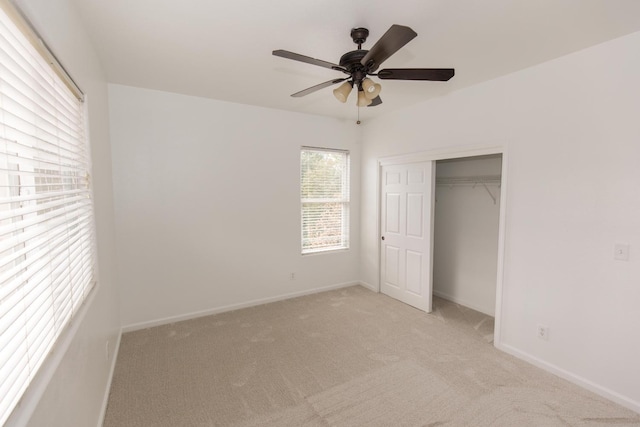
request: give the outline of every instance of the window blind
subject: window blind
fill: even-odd
[[[94,285],[94,221],[89,176],[90,165],[85,133],[84,106],[52,67],[38,52],[4,11],[0,10],[0,399],[0,425],[5,423],[55,343]]]
[[[348,151],[303,147],[301,151],[301,205],[302,227],[302,254],[349,248],[349,155]]]

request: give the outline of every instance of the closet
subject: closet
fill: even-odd
[[[468,157],[436,161],[436,171],[433,264],[433,294],[437,296],[495,317],[499,221],[500,210],[502,154],[495,155]]]

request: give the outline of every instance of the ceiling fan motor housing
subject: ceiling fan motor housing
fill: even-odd
[[[359,27],[361,28],[353,28],[350,34],[353,40],[358,46],[358,50],[348,52],[340,57],[339,65],[346,69],[351,75],[357,87],[361,87],[362,81],[366,78],[367,74],[374,72],[377,67],[373,63],[362,65],[361,61],[369,51],[367,50],[362,50],[361,45],[366,42],[369,33],[368,29]]]
[[[365,66],[360,63],[360,62],[369,51],[367,50],[354,50],[346,53],[340,57],[340,66],[345,68],[349,73],[353,74],[354,72],[361,71],[366,74]]]

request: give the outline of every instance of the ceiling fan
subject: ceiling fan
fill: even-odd
[[[357,50],[345,53],[337,64],[313,58],[284,50],[274,50],[271,54],[284,58],[303,62],[331,69],[345,73],[348,77],[330,80],[292,94],[291,97],[301,97],[341,82],[345,82],[333,91],[334,95],[339,101],[345,103],[353,87],[357,88],[358,94],[357,105],[373,107],[382,103],[380,96],[381,85],[372,81],[368,76],[375,76],[380,79],[405,80],[449,81],[454,75],[454,68],[409,68],[383,69],[375,73],[382,63],[418,35],[410,27],[398,25],[392,25],[370,50],[364,50],[360,48],[370,34],[367,28],[355,28],[351,30],[351,37],[358,46]]]

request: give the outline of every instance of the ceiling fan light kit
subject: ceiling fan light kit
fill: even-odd
[[[337,88],[333,90],[333,93],[337,100],[343,103],[345,103],[346,102],[348,97],[352,90],[352,84],[349,82],[345,82]]]
[[[364,107],[368,106],[372,104],[372,100],[367,97],[364,91],[358,91],[358,95],[357,106],[360,107]]]
[[[370,78],[365,78],[362,83],[362,87],[365,93],[365,95],[369,100],[373,99],[378,96],[381,90],[381,85],[373,82]]]
[[[273,55],[335,70],[348,75],[346,78],[334,79],[292,94],[291,97],[301,97],[338,83],[345,82],[333,91],[334,96],[342,103],[346,101],[353,87],[357,88],[358,94],[357,105],[373,107],[381,104],[382,100],[379,96],[381,85],[371,80],[368,76],[376,76],[381,79],[404,80],[447,81],[453,77],[456,72],[451,68],[444,69],[428,68],[398,69],[383,69],[376,73],[376,71],[382,63],[410,41],[418,35],[411,28],[394,24],[387,31],[374,45],[370,50],[364,50],[360,47],[366,42],[369,32],[366,28],[353,28],[350,34],[354,43],[358,45],[358,49],[344,54],[340,59],[339,64],[321,60],[284,50],[273,50]]]

